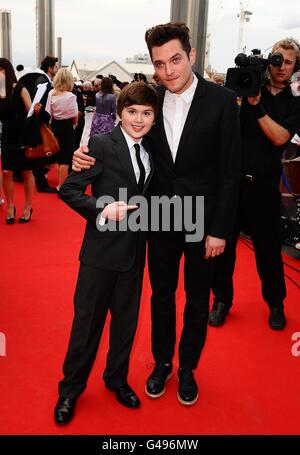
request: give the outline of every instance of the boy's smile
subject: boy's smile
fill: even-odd
[[[151,106],[141,105],[131,105],[124,108],[121,114],[121,121],[122,127],[127,134],[135,141],[139,141],[142,137],[146,135],[151,128],[153,124],[155,117],[153,109]]]

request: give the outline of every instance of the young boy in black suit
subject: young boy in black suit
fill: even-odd
[[[144,82],[137,82],[126,86],[121,92],[118,102],[118,112],[121,122],[111,133],[92,137],[89,142],[89,149],[96,162],[95,166],[80,173],[71,173],[59,191],[62,200],[87,220],[86,229],[80,254],[80,267],[74,299],[75,314],[68,349],[63,367],[64,378],[59,384],[59,398],[54,412],[56,424],[67,424],[73,417],[77,398],[84,391],[89,375],[94,363],[108,310],[111,314],[110,333],[110,343],[106,367],[103,377],[107,388],[114,391],[119,402],[127,407],[134,408],[140,406],[140,401],[127,382],[129,359],[137,324],[145,258],[146,234],[140,231],[134,232],[129,229],[125,231],[118,230],[102,229],[104,224],[110,220],[118,222],[124,219],[127,211],[137,208],[119,200],[119,188],[125,189],[129,198],[138,195],[145,195],[153,172],[152,157],[143,137],[151,128],[157,112],[157,99],[155,91]],[[101,212],[96,201],[102,196],[110,196],[116,201],[105,206]],[[84,194],[88,184],[92,185],[91,195]]]

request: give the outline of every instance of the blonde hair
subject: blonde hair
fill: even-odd
[[[83,90],[91,90],[93,89],[93,85],[91,81],[87,80],[85,81],[84,81],[82,86]]]
[[[272,53],[276,52],[280,47],[286,50],[294,50],[296,53],[297,58],[300,58],[300,47],[299,43],[296,39],[292,38],[285,38],[275,43],[272,49]]]
[[[61,68],[54,77],[53,84],[54,89],[58,90],[59,91],[70,91],[70,93],[73,89],[74,83],[74,79],[72,74],[69,70],[65,68]]]
[[[95,89],[95,87],[98,87],[100,90],[101,88],[101,81],[102,83],[101,79],[97,78],[96,78],[93,83]]]

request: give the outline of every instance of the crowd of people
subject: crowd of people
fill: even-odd
[[[24,65],[17,65],[16,72],[11,63],[6,58],[1,58],[0,63],[1,92],[0,101],[0,121],[4,125],[1,136],[2,148],[2,170],[0,184],[0,205],[7,203],[6,224],[14,224],[16,211],[13,192],[15,179],[24,180],[25,201],[23,213],[19,220],[20,224],[30,221],[32,212],[32,199],[36,182],[37,192],[56,193],[71,170],[71,165],[73,152],[80,146],[85,126],[85,116],[91,113],[93,122],[87,124],[87,132],[84,136],[86,141],[95,134],[110,133],[117,123],[116,102],[121,90],[129,83],[120,81],[113,75],[106,76],[98,75],[94,81],[74,80],[72,73],[66,68],[59,68],[57,57],[46,56],[41,63],[41,74],[37,73],[34,82],[32,78],[24,78]],[[50,126],[58,141],[60,149],[58,154],[48,157],[31,160],[26,158],[25,147],[30,141],[30,125],[27,115],[38,88],[41,84],[46,84],[46,89],[42,97],[34,107],[34,113],[39,122],[43,122]],[[54,164],[58,165],[58,176],[56,189],[49,186],[47,179],[47,173]],[[142,81],[147,82],[146,76],[141,73],[133,75],[133,81]],[[4,190],[5,200],[2,196],[2,185]],[[150,84],[157,85],[153,80]]]
[[[103,377],[107,388],[113,391],[121,404],[131,408],[139,408],[140,400],[127,382],[130,353],[136,329],[145,260],[145,246],[148,241],[148,263],[152,292],[151,304],[152,348],[155,366],[146,383],[145,390],[148,397],[156,399],[166,393],[166,385],[173,373],[176,333],[176,291],[178,284],[180,260],[184,256],[184,279],[186,298],[184,309],[184,322],[179,344],[178,399],[182,405],[191,406],[199,400],[198,386],[194,376],[205,344],[208,323],[216,327],[224,324],[233,303],[233,279],[237,242],[241,229],[246,231],[252,239],[263,299],[269,307],[268,325],[273,330],[283,330],[286,325],[284,306],[286,290],[281,253],[280,220],[280,195],[281,157],[285,146],[300,130],[300,98],[292,93],[289,81],[300,64],[300,45],[295,39],[283,39],[274,44],[272,51],[282,56],[281,66],[269,65],[269,76],[262,86],[258,96],[243,97],[239,106],[235,93],[224,87],[222,80],[207,81],[192,70],[197,51],[191,47],[189,29],[184,23],[167,23],[147,30],[145,37],[155,72],[155,82],[148,83],[142,75],[135,75],[133,83],[121,83],[112,75],[105,77],[99,74],[94,82],[75,83],[70,70],[58,68],[57,59],[47,56],[41,66],[47,89],[42,99],[34,108],[34,114],[39,120],[50,124],[60,146],[60,153],[53,158],[59,163],[58,189],[49,188],[45,173],[48,158],[30,164],[22,148],[22,132],[31,103],[29,91],[16,80],[11,63],[0,58],[0,119],[3,123],[2,140],[2,161],[3,185],[7,203],[7,224],[13,224],[15,217],[13,197],[13,170],[22,171],[25,191],[25,208],[19,222],[29,222],[32,211],[31,201],[35,177],[39,190],[58,193],[61,198],[87,221],[80,257],[80,268],[74,300],[75,314],[68,348],[63,368],[64,377],[59,384],[59,398],[55,408],[55,422],[64,425],[73,418],[77,400],[84,390],[96,356],[107,312],[111,311],[110,342],[106,368]],[[179,231],[171,220],[167,231],[162,226],[145,236],[142,231],[110,230],[111,222],[117,223],[130,218],[138,207],[117,199],[120,187],[128,190],[128,197],[141,194],[150,202],[152,197],[181,198],[183,210],[197,211],[197,196],[204,196],[204,237],[196,242],[190,242],[184,225]],[[82,119],[77,137],[75,133],[87,108],[94,111],[88,147],[79,146],[84,124]],[[100,207],[97,201],[103,195],[113,197],[116,201]],[[216,298],[209,313],[209,300],[211,290]],[[185,196],[191,197],[191,206],[185,206]],[[84,190],[92,183],[92,192],[89,196]]]

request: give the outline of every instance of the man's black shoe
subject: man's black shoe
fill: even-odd
[[[77,399],[78,398],[69,398],[59,397],[58,401],[55,408],[54,413],[55,422],[61,425],[66,424],[70,422],[74,415],[75,407]]]
[[[178,375],[179,385],[177,397],[180,403],[184,404],[189,406],[195,404],[198,399],[199,394],[198,393],[198,387],[196,382],[194,378],[193,370],[183,369],[178,369]]]
[[[157,363],[152,373],[148,379],[145,387],[145,391],[148,396],[152,398],[157,398],[161,396],[165,393],[166,389],[166,384],[167,380],[171,378],[172,374],[172,364],[166,365],[162,363]]]
[[[286,324],[286,318],[284,314],[284,310],[283,307],[271,307],[270,310],[269,323],[270,327],[274,330],[282,330],[285,328]]]
[[[135,393],[132,389],[128,384],[115,388],[109,387],[111,386],[106,385],[107,388],[115,393],[117,400],[123,405],[130,408],[135,408],[139,407],[141,403],[139,399]]]
[[[223,325],[225,323],[226,317],[229,313],[230,307],[229,305],[223,302],[215,300],[213,305],[212,310],[209,314],[209,324],[216,327],[219,326]]]
[[[55,188],[53,188],[48,185],[45,185],[41,186],[37,186],[37,190],[38,192],[47,193],[57,193],[57,189]]]

